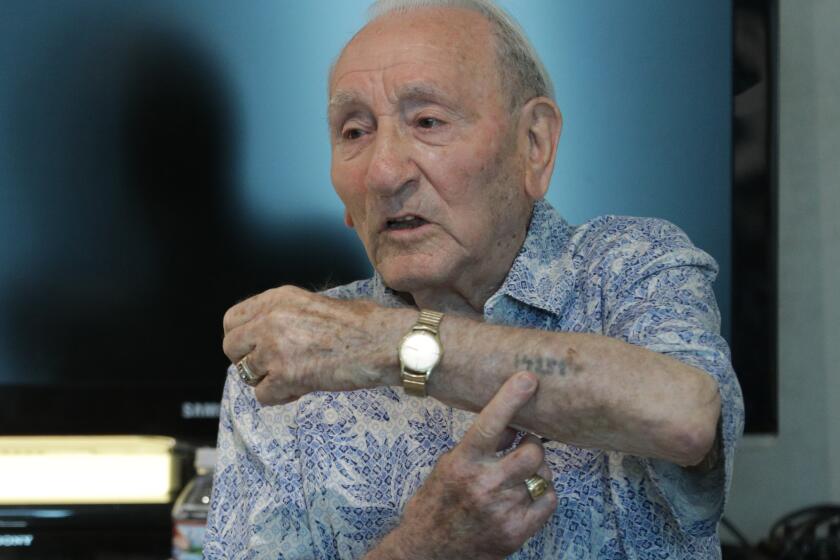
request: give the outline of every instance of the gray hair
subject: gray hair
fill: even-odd
[[[507,91],[512,112],[517,110],[533,97],[545,96],[554,99],[554,88],[550,77],[538,55],[519,24],[492,0],[377,0],[368,8],[368,23],[390,13],[402,13],[415,9],[429,7],[459,8],[480,13],[490,24],[495,38],[499,72],[503,86]]]

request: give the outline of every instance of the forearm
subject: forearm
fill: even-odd
[[[551,439],[579,446],[620,451],[636,455],[665,459],[683,465],[699,463],[713,443],[720,407],[716,383],[709,375],[677,360],[612,338],[592,334],[553,332],[485,324],[450,314],[442,321],[441,332],[445,355],[429,382],[429,394],[452,406],[473,411],[480,411],[506,379],[517,371],[530,370],[540,377],[539,389],[533,401],[522,409],[516,419],[517,425]],[[383,346],[382,364],[389,362],[387,384],[399,385],[395,348],[401,335],[409,329],[416,317],[416,310],[388,310],[387,351]]]

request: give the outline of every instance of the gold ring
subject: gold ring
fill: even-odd
[[[545,493],[549,486],[548,482],[542,477],[536,474],[526,479],[524,482],[531,499],[535,501]]]
[[[237,371],[240,378],[244,383],[250,386],[256,386],[261,381],[264,376],[259,376],[254,373],[249,366],[247,361],[249,356],[246,356],[236,364]]]

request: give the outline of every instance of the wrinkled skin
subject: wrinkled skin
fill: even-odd
[[[265,405],[285,404],[313,391],[338,391],[368,388],[383,384],[382,374],[369,366],[371,354],[386,352],[381,340],[374,339],[372,320],[383,321],[374,316],[378,306],[366,301],[337,301],[290,285],[264,292],[231,308],[225,315],[223,349],[233,364],[247,356],[249,367],[263,378],[255,388],[257,401]]]

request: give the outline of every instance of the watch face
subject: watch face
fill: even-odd
[[[414,332],[405,337],[400,347],[400,358],[403,365],[408,369],[420,372],[426,372],[435,366],[439,360],[441,355],[441,348],[436,338],[429,333],[423,332]]]

